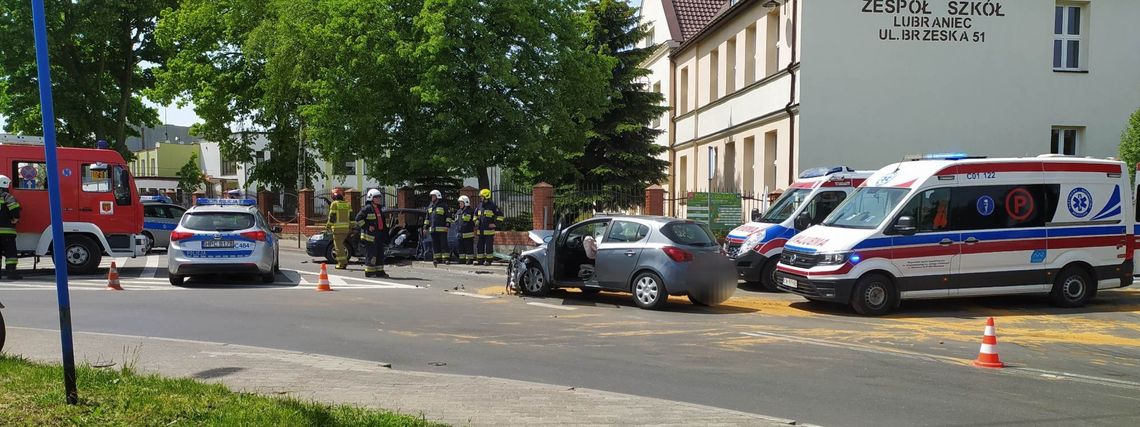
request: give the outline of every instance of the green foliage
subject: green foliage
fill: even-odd
[[[77,385],[80,392],[80,405],[66,405],[60,380],[63,376],[62,367],[42,365],[0,354],[0,403],[0,425],[52,426],[57,425],[104,425],[261,426],[415,426],[434,425],[413,417],[384,411],[346,406],[327,406],[316,403],[233,392],[218,384],[209,384],[189,379],[170,379],[152,375],[137,375],[129,369],[109,370],[80,366],[77,370]]]
[[[129,158],[125,143],[127,136],[138,136],[137,128],[158,124],[157,111],[143,104],[142,93],[153,85],[154,79],[150,69],[145,69],[140,64],[165,62],[166,53],[154,41],[154,25],[161,11],[177,7],[178,0],[89,1],[46,0],[49,48],[58,141],[63,146],[93,146],[97,138],[112,141],[114,147]],[[30,2],[26,0],[0,0],[0,60],[0,114],[7,117],[6,131],[42,135]]]
[[[498,227],[500,230],[507,231],[531,231],[533,228],[533,220],[532,213],[523,211],[517,216],[504,217],[504,224]]]
[[[198,158],[197,154],[192,154],[191,158],[180,169],[176,174],[178,181],[178,188],[187,194],[193,193],[199,189],[207,182],[201,170],[198,165]]]
[[[1139,109],[1131,115],[1127,126],[1122,133],[1119,149],[1120,158],[1125,162],[1134,182],[1135,182],[1135,167],[1140,161],[1140,109]]]
[[[588,6],[585,15],[586,28],[593,44],[590,48],[603,57],[612,58],[616,63],[608,82],[609,102],[601,117],[592,121],[592,128],[583,151],[572,159],[574,169],[562,179],[558,190],[559,206],[604,211],[627,209],[643,202],[645,188],[666,179],[667,162],[657,157],[666,149],[654,142],[662,131],[647,126],[653,119],[661,116],[667,111],[661,94],[649,91],[644,82],[650,71],[639,67],[657,47],[639,47],[638,43],[648,36],[648,28],[639,24],[638,10],[621,0],[598,0]]]

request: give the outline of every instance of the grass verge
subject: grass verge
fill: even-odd
[[[78,368],[78,385],[80,404],[72,406],[65,403],[62,381],[62,367],[35,363],[11,356],[0,355],[0,426],[111,425],[197,426],[201,425],[282,426],[419,426],[434,425],[417,418],[388,412],[342,405],[333,406],[234,392],[221,385],[209,384],[189,379],[173,379],[133,373],[130,368],[116,369]]]

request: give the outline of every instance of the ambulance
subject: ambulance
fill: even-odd
[[[115,257],[134,257],[142,254],[145,247],[143,233],[143,213],[142,204],[125,161],[117,151],[106,149],[62,148],[58,149],[59,170],[57,176],[60,184],[67,267],[70,274],[91,274],[98,269],[103,255]],[[47,182],[52,176],[46,166],[43,143],[21,141],[8,138],[0,140],[0,173],[13,179],[10,190],[22,207],[21,220],[17,225],[17,249],[21,256],[41,256],[50,253],[53,248]]]
[[[1125,164],[1116,161],[1046,155],[1034,158],[972,158],[963,154],[933,156],[892,164],[876,172],[822,223],[794,236],[785,246],[776,272],[778,288],[813,300],[849,304],[861,315],[883,315],[905,300],[1019,294],[1047,295],[1053,304],[1064,307],[1082,307],[1101,290],[1129,286],[1133,282],[1136,211]]]
[[[771,291],[777,290],[774,274],[785,242],[797,233],[811,225],[820,223],[851,193],[871,175],[872,171],[856,171],[850,168],[841,166],[810,169],[801,173],[799,177],[765,212],[758,220],[746,223],[731,231],[726,237],[724,249],[735,264],[739,277],[752,285],[759,284]]]

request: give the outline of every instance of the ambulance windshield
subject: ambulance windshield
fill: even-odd
[[[791,217],[807,198],[812,190],[808,189],[795,189],[784,193],[779,199],[778,198],[760,219],[759,222],[770,223],[780,223]]]
[[[844,202],[824,221],[823,225],[836,227],[866,229],[875,229],[883,222],[911,190],[907,188],[897,188],[865,187],[859,189]]]

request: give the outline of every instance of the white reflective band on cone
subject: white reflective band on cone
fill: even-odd
[[[995,326],[986,326],[984,331],[984,335],[987,336],[996,336],[995,330]]]
[[[997,354],[997,352],[995,346],[988,344],[982,344],[980,348],[980,353],[985,354]]]

